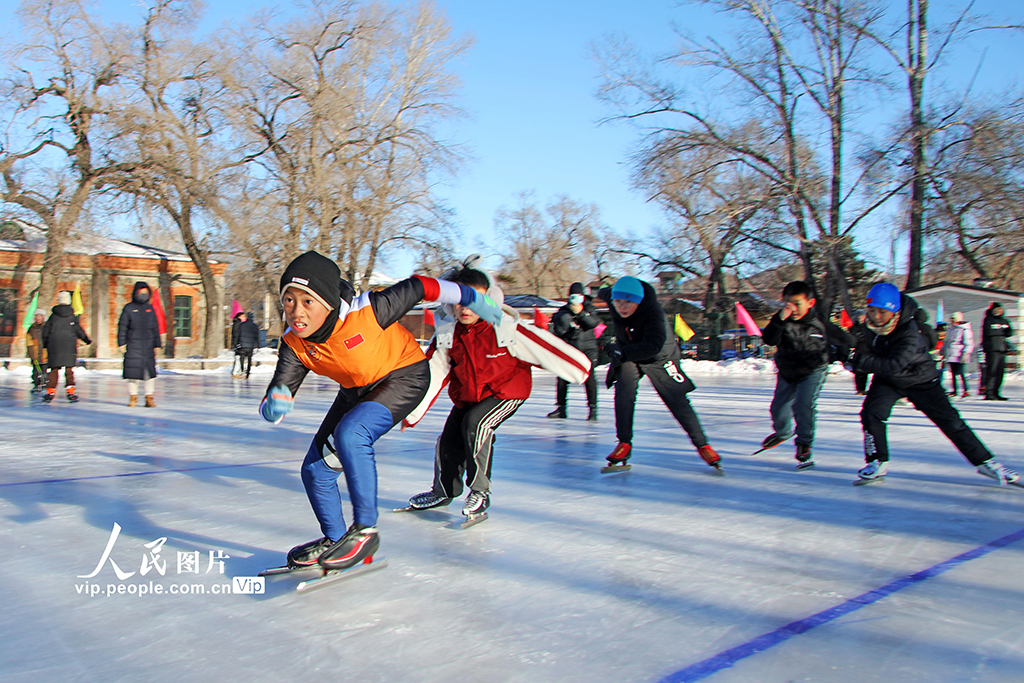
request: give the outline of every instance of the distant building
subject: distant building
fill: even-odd
[[[122,307],[130,301],[135,282],[142,280],[159,290],[168,325],[163,357],[185,357],[203,354],[206,307],[198,271],[187,255],[109,238],[84,237],[69,241],[64,259],[64,271],[58,283],[58,291],[80,288],[84,310],[79,321],[93,340],[93,344],[80,348],[80,357],[111,357],[117,349],[117,325]],[[0,356],[19,357],[25,354],[23,318],[33,293],[39,286],[41,269],[46,247],[46,231],[19,219],[0,220]],[[214,262],[212,266],[219,289],[223,297],[225,264]],[[49,315],[54,302],[39,302],[39,309]],[[224,339],[218,338],[218,348],[224,348]]]
[[[1010,340],[1019,350],[1024,342],[1024,333],[1021,329],[1024,306],[1024,296],[1020,292],[996,289],[981,283],[973,285],[959,284],[944,281],[905,291],[929,314],[929,324],[933,325],[938,322],[948,322],[952,313],[958,311],[963,313],[965,320],[970,322],[975,338],[976,349],[980,351],[982,338],[982,325],[985,313],[993,302],[1000,302],[1004,308],[1004,314],[1014,330],[1014,335]],[[1007,360],[1009,365],[1019,366],[1019,355],[1010,355]],[[976,353],[969,368],[975,369]]]

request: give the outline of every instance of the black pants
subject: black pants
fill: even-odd
[[[993,456],[966,424],[952,404],[937,379],[922,388],[898,389],[878,381],[876,376],[865,398],[861,413],[861,420],[864,432],[865,461],[889,461],[889,452],[886,433],[887,421],[897,400],[905,397],[937,426],[975,467]]]
[[[1006,354],[1001,352],[988,352],[986,355],[986,362],[987,370],[985,378],[986,396],[994,398],[1000,396],[1001,387],[1005,370],[1006,358]]]
[[[622,363],[618,369],[615,382],[615,410],[617,438],[622,443],[632,443],[635,402],[639,380],[644,374],[649,378],[656,391],[678,422],[683,427],[696,449],[706,445],[708,441],[699,420],[688,399],[687,393],[695,388],[693,384],[678,366],[678,361],[669,361],[664,364],[646,364],[642,366],[631,362]]]
[[[250,349],[242,348],[237,351],[237,355],[239,356],[239,374],[243,374],[248,378],[251,370],[252,358],[254,349]]]
[[[459,408],[453,407],[436,445],[433,490],[435,494],[451,498],[459,497],[463,490],[463,475],[471,491],[490,491],[494,434],[495,430],[525,402],[521,399],[509,400],[487,397],[478,403]]]
[[[959,376],[961,380],[962,390],[965,394],[969,391],[965,371],[965,364],[961,362],[949,362],[948,365],[950,369],[952,384],[951,393],[956,394],[957,392],[957,377]]]
[[[868,380],[870,375],[869,373],[854,373],[855,390],[858,392],[866,392],[868,384]]]
[[[592,365],[590,373],[584,383],[587,397],[588,407],[597,408],[597,382],[594,370]],[[567,405],[567,397],[569,382],[559,377],[556,386],[556,401],[558,406],[564,409]]]

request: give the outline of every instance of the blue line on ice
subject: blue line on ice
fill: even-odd
[[[803,619],[788,624],[745,643],[721,652],[660,679],[660,683],[691,683],[702,680],[721,670],[725,669],[744,659],[764,651],[791,638],[876,602],[898,591],[941,574],[966,562],[980,557],[1024,538],[1024,528],[1015,532],[916,573],[898,579],[882,587],[852,598],[843,603]]]
[[[293,462],[289,460],[280,460],[255,463],[227,464],[201,466],[186,468],[124,473],[118,474],[100,475],[66,478],[45,479],[32,481],[0,483],[0,487],[21,486],[26,485],[73,482],[100,479],[139,476],[167,473],[187,472],[201,470],[272,465]]]

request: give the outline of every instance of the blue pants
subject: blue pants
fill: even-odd
[[[779,376],[770,410],[775,434],[785,440],[793,435],[795,422],[796,443],[811,446],[814,439],[816,415],[816,403],[827,374],[827,367],[823,366],[815,370],[811,374],[797,382],[791,383]]]
[[[333,431],[333,440],[337,455],[343,467],[353,511],[354,523],[364,526],[374,526],[377,521],[377,477],[373,444],[393,427],[393,415],[387,407],[374,401],[366,401],[356,405],[343,416]],[[340,473],[330,468],[324,461],[321,449],[314,438],[305,457],[301,471],[301,478],[314,512],[320,524],[322,533],[333,541],[340,539],[346,531],[340,493],[337,482]]]

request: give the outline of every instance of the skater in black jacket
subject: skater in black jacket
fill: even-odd
[[[994,478],[1001,484],[1017,482],[1020,475],[993,459],[992,455],[963,420],[940,385],[938,370],[915,320],[918,304],[889,283],[881,283],[873,286],[868,295],[868,330],[865,342],[858,346],[853,361],[856,370],[873,373],[874,377],[861,411],[866,465],[858,474],[862,480],[876,480],[887,475],[889,455],[886,433],[886,422],[896,401],[904,397],[936,424],[980,474]]]
[[[77,345],[78,339],[90,345],[92,341],[81,327],[71,305],[71,292],[63,291],[58,294],[58,305],[52,308],[52,314],[44,325],[42,332],[42,341],[47,354],[49,375],[46,393],[42,399],[46,402],[50,402],[54,399],[58,382],[58,372],[62,367],[65,371],[65,384],[67,400],[74,402],[78,400],[75,387],[75,382],[73,369],[77,362]]]
[[[826,380],[832,345],[842,347],[846,356],[850,346],[856,343],[856,339],[836,326],[823,320],[815,307],[816,301],[814,290],[808,282],[796,281],[787,284],[782,293],[785,304],[782,310],[775,314],[763,331],[762,338],[765,344],[776,346],[775,361],[778,370],[776,387],[770,409],[774,431],[763,441],[761,450],[774,448],[796,434],[796,451],[797,469],[814,468],[811,451],[814,437],[817,399]]]
[[[601,323],[590,297],[584,295],[582,283],[576,282],[570,286],[568,303],[561,307],[552,318],[551,332],[564,341],[586,354],[591,362],[591,370],[584,384],[589,408],[588,420],[597,421],[597,398],[596,365],[599,353],[598,343],[593,330]],[[567,418],[567,398],[569,382],[558,376],[556,383],[556,409],[548,414],[548,418],[563,419]]]
[[[982,347],[985,354],[986,371],[985,376],[985,400],[1007,401],[1000,393],[1005,369],[1005,360],[1008,349],[1008,340],[1013,334],[1013,329],[1004,316],[1004,309],[1000,303],[994,302],[986,312],[982,328]]]
[[[646,375],[675,418],[687,433],[702,459],[719,470],[721,458],[710,445],[687,395],[695,386],[682,370],[680,349],[669,331],[665,314],[657,299],[655,290],[648,284],[628,275],[620,279],[610,288],[603,288],[597,296],[610,304],[617,341],[607,349],[611,360],[606,383],[608,387],[615,383],[615,410],[618,444],[607,459],[611,465],[624,465],[631,455],[635,401],[640,378]]]

